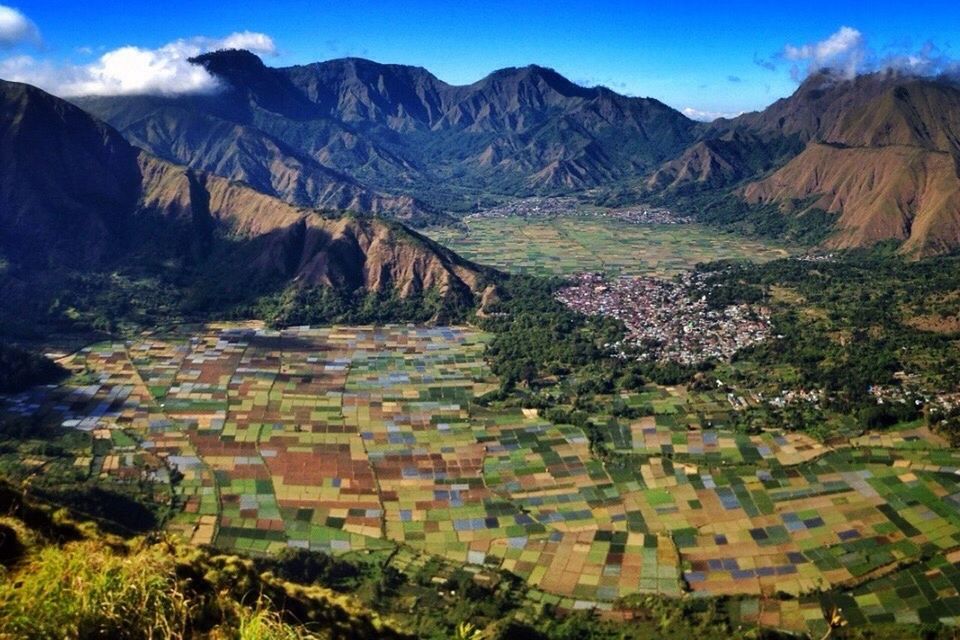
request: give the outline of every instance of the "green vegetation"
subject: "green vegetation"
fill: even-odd
[[[24,497],[17,489],[0,483],[0,501],[7,515],[0,519],[0,540],[5,574],[0,582],[0,635],[7,637],[53,638],[166,638],[197,637],[224,638],[408,638],[378,616],[355,601],[318,586],[307,587],[284,582],[267,573],[258,573],[250,560],[189,547],[165,536],[123,539],[100,532],[95,526],[77,520],[67,512]]]
[[[773,240],[791,245],[817,245],[827,238],[832,231],[836,216],[820,209],[810,208],[808,202],[794,200],[789,207],[783,208],[778,204],[756,205],[747,203],[736,194],[728,191],[707,191],[694,194],[667,198],[669,206],[679,211],[690,211],[700,223],[735,234],[742,238],[749,238]],[[724,258],[718,255],[714,259]]]
[[[514,217],[470,219],[465,222],[465,229],[440,228],[429,231],[433,238],[472,260],[511,272],[544,276],[563,275],[587,271],[605,271],[611,274],[660,276],[669,277],[690,269],[697,263],[720,259],[754,260],[763,261],[786,256],[787,252],[781,245],[765,240],[750,240],[697,224],[668,225],[634,224],[613,218],[564,216],[553,218],[526,218]],[[680,213],[688,209],[676,208]]]
[[[285,326],[312,324],[381,324],[397,322],[427,323],[432,322],[452,323],[461,322],[472,312],[472,308],[465,305],[461,299],[444,298],[436,289],[402,298],[395,292],[340,291],[326,287],[309,288],[290,288],[281,293],[262,298],[251,306],[238,308],[234,313],[237,317],[259,317],[274,325]]]
[[[774,310],[775,331],[782,337],[741,353],[737,359],[751,366],[734,368],[731,374],[744,386],[759,386],[778,379],[790,379],[793,386],[827,391],[826,407],[842,413],[860,415],[865,426],[876,427],[911,419],[917,415],[903,407],[878,407],[869,390],[874,385],[903,386],[903,371],[917,388],[928,392],[953,389],[960,383],[960,354],[955,347],[956,331],[949,323],[937,325],[953,314],[960,276],[960,262],[956,258],[909,262],[880,250],[861,252],[822,261],[777,261],[765,264],[709,265],[703,268],[713,272],[711,299],[717,304],[739,301],[761,302]]]
[[[198,277],[188,269],[168,272],[160,268],[157,275],[146,275],[143,269],[121,269],[111,273],[78,273],[60,274],[57,280],[38,284],[44,295],[20,299],[5,309],[0,309],[0,335],[42,340],[52,335],[68,335],[86,332],[96,336],[128,335],[157,326],[200,321],[210,318],[259,319],[278,325],[337,323],[438,322],[461,322],[472,312],[471,295],[444,297],[435,289],[401,297],[397,291],[369,292],[363,289],[339,289],[268,283],[230,282],[234,274]]]

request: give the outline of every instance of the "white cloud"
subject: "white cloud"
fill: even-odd
[[[954,75],[960,72],[960,63],[950,57],[933,43],[928,41],[921,46],[919,50],[912,52],[895,52],[889,53],[880,60],[879,68],[911,74],[928,76],[940,74],[947,74]]]
[[[0,4],[0,48],[9,48],[27,42],[35,44],[40,44],[40,35],[36,25],[17,9]]]
[[[275,44],[270,36],[256,32],[245,31],[241,32],[235,32],[220,40],[211,40],[203,38],[194,39],[205,43],[206,50],[225,49],[245,49],[263,55],[277,55],[277,50]]]
[[[788,44],[777,54],[766,60],[755,57],[755,62],[767,69],[775,70],[778,62],[787,61],[793,63],[790,73],[795,80],[800,81],[810,74],[828,68],[846,78],[853,78],[858,74],[884,71],[924,76],[943,74],[955,75],[960,71],[960,63],[928,40],[916,51],[906,44],[889,47],[879,53],[868,45],[862,33],[855,28],[843,26],[827,38],[818,42],[801,45]]]
[[[221,38],[197,37],[177,40],[155,49],[126,46],[107,52],[89,64],[56,66],[46,61],[20,55],[0,62],[0,77],[33,84],[60,96],[208,93],[218,90],[220,83],[201,66],[189,63],[187,59],[205,52],[221,49],[244,48],[262,55],[276,55],[276,48],[272,39],[266,34],[244,31]]]
[[[785,59],[798,63],[806,62],[806,74],[827,68],[840,72],[846,77],[851,78],[857,74],[867,57],[867,51],[864,37],[861,32],[856,29],[847,26],[843,26],[823,41],[798,46],[787,44],[782,52]]]
[[[691,107],[686,107],[682,109],[682,113],[691,119],[706,122],[711,122],[720,118],[733,118],[742,115],[743,111],[737,112],[725,112],[701,110]]]

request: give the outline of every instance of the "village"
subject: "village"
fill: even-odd
[[[692,217],[677,214],[666,208],[660,207],[650,207],[642,205],[620,209],[598,209],[589,214],[596,217],[614,219],[633,224],[659,224],[663,225],[690,224],[694,222]]]
[[[601,273],[586,273],[572,277],[570,285],[557,292],[557,299],[572,309],[584,314],[608,316],[622,321],[628,331],[625,342],[609,345],[624,357],[636,352],[641,360],[671,361],[684,365],[695,365],[711,359],[728,360],[739,350],[759,343],[771,337],[771,323],[768,315],[764,310],[746,305],[733,305],[721,310],[710,309],[705,297],[694,298],[688,292],[697,285],[698,275],[688,274],[673,281],[646,277],[625,277],[609,280]]]
[[[465,220],[514,217],[531,218],[548,218],[565,216],[578,217],[594,217],[617,220],[634,224],[687,224],[694,221],[691,217],[679,215],[666,208],[640,205],[617,209],[613,209],[587,205],[572,197],[532,197],[512,201],[468,215]]]

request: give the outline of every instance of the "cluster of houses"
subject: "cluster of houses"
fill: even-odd
[[[697,285],[698,274],[688,274],[671,281],[647,277],[622,277],[612,280],[606,279],[603,274],[587,273],[572,277],[570,284],[557,292],[557,298],[570,308],[584,314],[613,317],[623,322],[627,330],[625,341],[610,346],[625,357],[636,352],[641,360],[673,361],[685,365],[694,365],[710,359],[729,360],[738,350],[760,343],[771,336],[770,318],[765,310],[745,305],[733,305],[719,310],[710,308],[705,297],[694,297],[690,293]]]
[[[661,207],[636,206],[620,209],[598,210],[593,214],[597,217],[615,219],[634,224],[688,224],[694,222],[692,217],[676,214],[668,209]]]
[[[836,261],[836,257],[834,253],[807,253],[807,254],[796,256],[795,259],[802,262],[815,263],[821,263],[834,262]]]
[[[576,215],[583,206],[576,198],[568,197],[533,197],[509,201],[495,207],[479,211],[466,217],[466,219],[520,217],[554,217],[572,215]]]
[[[820,407],[825,397],[825,392],[820,389],[788,389],[781,390],[779,394],[773,397],[766,399],[767,403],[775,407],[781,408],[792,405],[803,404],[807,404]]]
[[[467,216],[465,220],[488,218],[522,217],[527,218],[548,218],[570,216],[612,219],[634,224],[681,224],[693,222],[692,218],[675,214],[666,208],[641,205],[617,209],[610,209],[584,204],[571,197],[532,197],[508,202]]]

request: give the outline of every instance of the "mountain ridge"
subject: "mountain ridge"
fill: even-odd
[[[919,257],[948,253],[960,246],[960,87],[951,82],[876,73],[829,87],[844,108],[829,107],[801,151],[770,175],[750,181],[738,194],[748,202],[778,204],[784,212],[792,209],[791,202],[799,200],[811,203],[797,213],[816,208],[837,216],[833,232],[826,244],[834,249],[867,246],[886,240],[901,241],[901,252]]]
[[[23,309],[34,306],[29,284],[45,273],[73,272],[110,272],[129,264],[173,264],[176,272],[204,274],[211,287],[257,296],[281,289],[329,288],[345,295],[357,292],[407,298],[434,292],[441,298],[470,308],[498,276],[493,270],[479,267],[398,223],[374,217],[325,212],[284,202],[234,180],[174,164],[131,146],[115,130],[74,106],[31,86],[0,81],[0,260],[0,286],[8,295],[23,297]]]
[[[243,174],[235,167],[257,165],[269,179],[255,179],[252,186],[296,204],[316,206],[316,196],[288,186],[296,179],[281,180],[277,166],[299,161],[298,177],[322,170],[307,163],[312,161],[378,193],[407,196],[438,209],[470,207],[475,190],[484,190],[504,197],[530,192],[551,193],[595,187],[642,173],[675,154],[692,141],[700,125],[652,98],[627,98],[602,87],[582,88],[553,70],[534,65],[501,69],[469,85],[448,85],[421,67],[381,64],[355,57],[284,68],[269,68],[249,52],[220,51],[193,58],[226,85],[218,96],[76,98],[74,102],[118,127],[130,139],[161,157],[242,180]],[[244,126],[283,149],[266,161],[236,144],[215,144],[191,118],[215,118],[225,127]],[[207,153],[216,147],[216,160]]]

